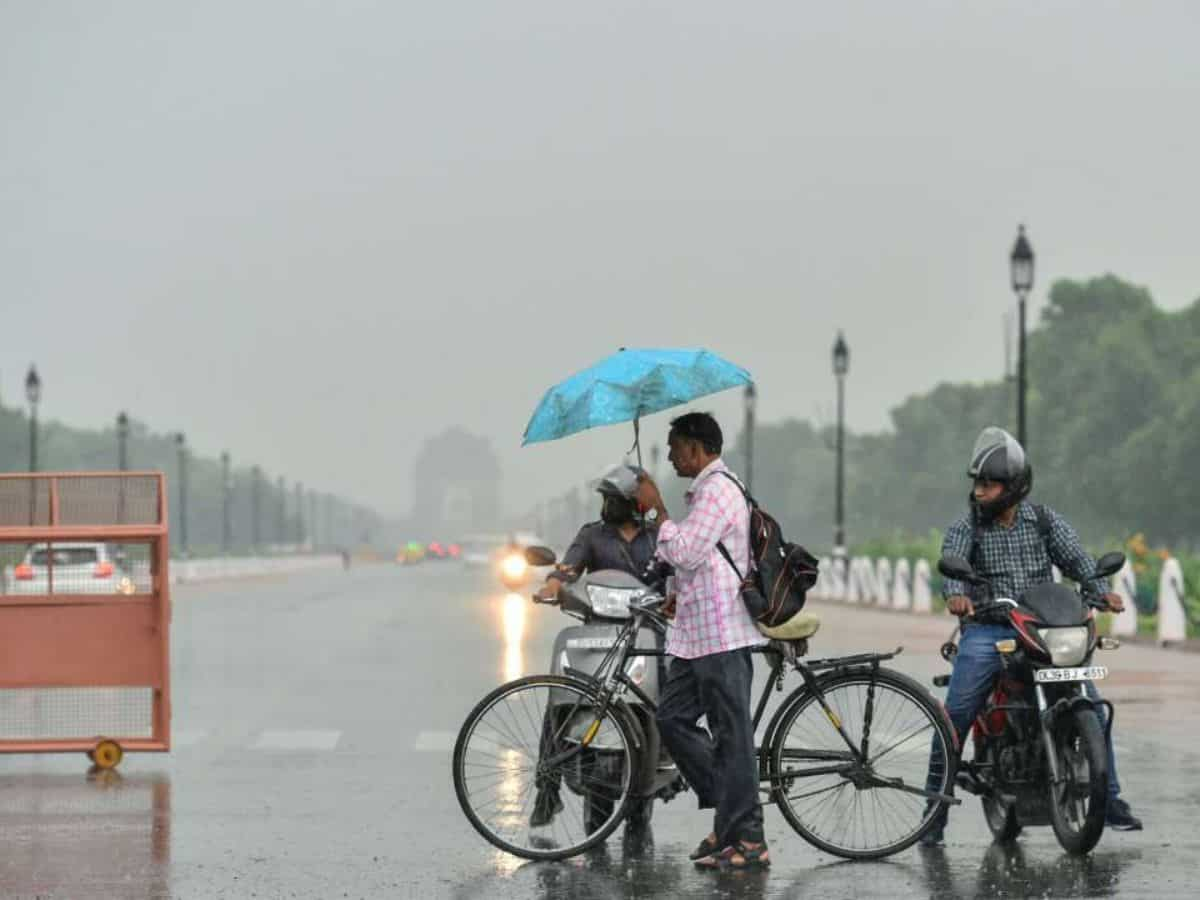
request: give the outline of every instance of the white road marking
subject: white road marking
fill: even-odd
[[[335,750],[343,732],[326,730],[268,730],[262,732],[251,748],[255,750],[322,751]]]
[[[419,733],[415,741],[414,750],[419,752],[444,751],[452,751],[458,736],[454,732],[438,732],[424,731]]]

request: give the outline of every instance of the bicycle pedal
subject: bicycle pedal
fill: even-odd
[[[932,680],[933,685],[937,687],[946,687],[950,684],[951,677],[948,673],[942,675],[934,676]]]
[[[964,771],[957,773],[956,782],[957,786],[969,793],[978,796],[984,794],[984,787],[972,773]]]

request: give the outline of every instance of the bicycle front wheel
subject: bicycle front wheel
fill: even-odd
[[[813,692],[801,687],[782,707],[771,751],[774,798],[785,818],[800,835],[822,850],[846,858],[860,859],[879,858],[907,848],[931,827],[945,803],[926,799],[923,789],[946,795],[951,784],[954,754],[951,728],[936,700],[916,682],[898,672],[883,668],[835,673],[817,682],[832,715],[828,715]]]
[[[546,860],[562,859],[582,852],[605,840],[626,815],[637,770],[637,743],[630,726],[611,708],[598,718],[599,697],[589,686],[565,677],[544,675],[521,678],[493,690],[473,709],[460,730],[453,756],[453,779],[458,800],[470,823],[492,845],[522,858]]]

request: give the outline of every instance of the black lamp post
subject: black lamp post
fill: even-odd
[[[849,349],[842,333],[839,332],[832,352],[833,370],[837,383],[836,491],[834,553],[836,559],[844,561],[846,555],[844,515],[844,384],[849,366]]]
[[[188,553],[188,516],[187,511],[188,489],[188,458],[185,435],[180,431],[175,438],[177,449],[177,465],[179,481],[179,502],[180,506],[179,517],[180,554],[186,557]]]
[[[755,385],[751,383],[746,385],[744,393],[745,421],[744,425],[746,450],[745,471],[745,479],[748,492],[753,493],[754,442],[755,419],[757,394]]]
[[[303,486],[302,482],[296,481],[294,487],[294,525],[295,543],[298,549],[303,542],[304,538],[304,513]]]
[[[1012,286],[1018,297],[1019,305],[1018,367],[1017,406],[1018,440],[1027,452],[1026,388],[1027,384],[1026,335],[1026,298],[1034,283],[1034,252],[1025,235],[1025,228],[1021,224],[1010,258]]]
[[[231,522],[231,498],[232,494],[231,457],[229,451],[223,451],[221,455],[222,473],[222,553],[227,556],[231,550],[232,531]]]
[[[277,510],[276,533],[276,542],[281,545],[287,542],[286,515],[286,484],[283,476],[278,476],[276,484],[277,492]]]
[[[262,472],[261,467],[254,465],[251,471],[251,547],[256,554],[260,545],[261,501],[261,494]]]
[[[118,470],[123,472],[128,470],[128,463],[127,446],[130,427],[129,418],[126,412],[122,411],[118,415],[116,419],[116,431],[118,443]]]
[[[37,447],[37,409],[40,401],[42,384],[35,367],[31,363],[25,382],[26,397],[30,407],[29,469],[30,472],[38,472]]]

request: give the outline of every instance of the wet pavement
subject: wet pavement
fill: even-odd
[[[432,563],[407,570],[384,565],[245,582],[177,588],[174,595],[174,749],[169,755],[129,754],[116,773],[90,777],[83,755],[0,757],[0,826],[6,842],[0,861],[0,896],[33,898],[300,897],[538,898],[683,897],[1179,897],[1196,895],[1194,868],[1200,842],[1193,825],[1200,802],[1199,655],[1129,645],[1105,657],[1112,674],[1103,691],[1116,704],[1118,760],[1125,795],[1148,825],[1141,834],[1106,833],[1093,855],[1077,860],[1062,854],[1049,828],[1029,829],[1012,848],[992,846],[976,799],[954,812],[944,851],[910,849],[880,863],[848,863],[818,852],[793,833],[773,807],[765,817],[775,865],[768,873],[701,873],[685,857],[709,824],[688,793],[657,809],[649,833],[636,839],[616,832],[602,849],[563,863],[529,863],[494,850],[473,831],[457,807],[450,775],[450,748],[461,720],[481,696],[504,679],[545,670],[555,632],[569,621],[555,610],[500,591],[486,571]],[[949,619],[814,604],[825,623],[812,648],[817,655],[906,647],[894,666],[923,680],[945,670],[936,651],[951,629]]]

